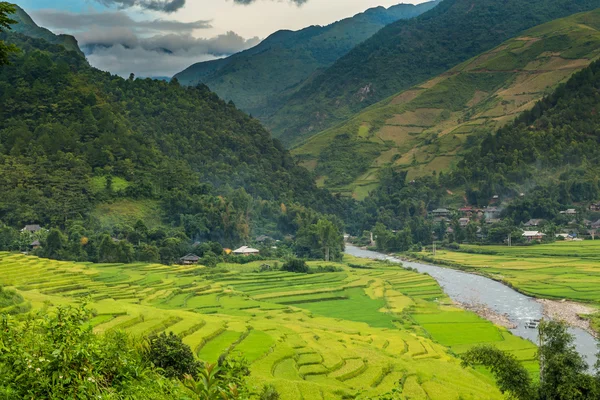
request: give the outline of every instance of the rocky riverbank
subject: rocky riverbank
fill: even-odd
[[[598,333],[591,328],[589,320],[581,318],[580,315],[594,314],[597,310],[588,306],[578,303],[562,300],[564,301],[558,301],[543,299],[536,300],[544,306],[544,316],[556,320],[563,321],[568,324],[585,330],[595,337],[598,337]]]
[[[458,302],[453,302],[459,307],[465,310],[471,311],[483,318],[490,321],[498,326],[502,326],[508,329],[513,329],[518,326],[509,319],[508,315],[499,313],[482,304],[470,304]]]

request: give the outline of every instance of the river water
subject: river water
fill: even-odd
[[[384,260],[392,262],[401,263],[406,267],[412,267],[422,273],[427,273],[437,280],[446,293],[454,300],[461,303],[476,305],[484,305],[500,314],[505,314],[515,324],[517,328],[511,329],[512,333],[536,343],[538,332],[536,328],[526,328],[527,323],[533,320],[540,320],[543,316],[543,306],[534,299],[520,293],[501,283],[482,276],[447,268],[415,262],[405,261],[380,253],[362,249],[351,245],[346,245],[346,253],[357,257]],[[585,330],[571,327],[569,332],[575,336],[575,344],[579,353],[585,356],[588,363],[592,368],[596,361],[597,346],[595,338]]]

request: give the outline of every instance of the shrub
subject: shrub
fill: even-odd
[[[288,272],[297,273],[309,273],[310,271],[309,267],[308,266],[304,260],[298,259],[292,259],[283,264],[282,269],[283,270]]]
[[[146,354],[149,361],[157,367],[161,369],[163,375],[169,378],[177,378],[182,379],[186,374],[196,378],[198,369],[203,366],[199,361],[195,360],[193,353],[190,347],[184,343],[180,337],[171,332],[168,335],[164,333],[149,339],[149,346]]]
[[[16,321],[7,315],[0,318],[0,393],[3,399],[65,399],[118,398],[141,399],[182,398],[183,394],[172,382],[158,375],[144,359],[137,345],[123,332],[110,332],[104,335],[95,335],[88,323],[91,312],[83,306],[79,307],[60,307],[54,312],[32,316],[26,322]]]
[[[269,384],[264,386],[259,398],[261,400],[276,400],[280,399],[280,395],[274,386]]]

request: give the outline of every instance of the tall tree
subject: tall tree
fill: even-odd
[[[338,230],[334,224],[330,221],[324,218],[317,221],[317,230],[318,234],[324,253],[325,257],[325,261],[330,261],[330,251],[331,247],[336,245],[337,242],[340,235]]]
[[[16,10],[15,6],[7,2],[0,2],[0,33],[11,29],[10,25],[16,23],[16,21],[8,17],[9,14],[13,14]],[[0,66],[5,65],[9,63],[8,55],[12,52],[17,52],[17,47],[13,45],[6,43],[0,40]]]

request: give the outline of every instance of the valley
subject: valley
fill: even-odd
[[[365,11],[352,16],[339,4],[316,5],[316,0],[228,1],[199,5],[190,1],[92,1],[86,10],[57,2],[48,9],[24,0],[19,6],[0,1],[0,398],[147,400],[502,400],[599,400],[598,334],[600,327],[600,64],[600,0],[442,0],[382,7],[374,0],[365,1]],[[150,79],[179,64],[187,56],[195,63],[172,78]],[[116,75],[110,60],[132,67],[130,73]]]

